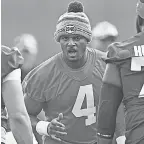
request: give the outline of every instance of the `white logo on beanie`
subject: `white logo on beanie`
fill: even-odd
[[[77,28],[73,25],[68,25],[64,28],[66,33],[71,34],[75,33],[76,29]]]

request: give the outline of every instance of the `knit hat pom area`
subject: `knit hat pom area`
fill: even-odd
[[[70,3],[69,4],[67,10],[67,12],[60,16],[57,23],[56,28],[56,32],[54,34],[55,39],[58,43],[60,41],[60,37],[63,35],[70,34],[77,34],[82,36],[86,38],[89,43],[91,41],[92,31],[91,33],[91,28],[89,20],[87,16],[84,12],[84,8],[81,2],[75,1]]]
[[[84,11],[84,7],[83,7],[82,3],[75,1],[76,2],[71,2],[68,6],[68,11],[67,9],[68,13],[72,12],[76,13],[79,12],[83,12]]]

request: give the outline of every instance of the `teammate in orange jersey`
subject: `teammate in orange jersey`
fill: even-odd
[[[116,41],[118,37],[118,31],[115,25],[114,25],[107,21],[103,21],[96,24],[96,25],[92,30],[92,40],[90,44],[91,48],[94,48],[107,53],[108,47],[108,46]],[[111,144],[122,144],[122,140],[123,142],[125,139],[125,128],[124,111],[124,107],[122,102],[121,105],[119,107],[117,114],[116,124],[116,128],[115,133],[113,139],[113,143]],[[106,63],[104,62],[103,61],[104,67],[106,67]]]
[[[126,144],[144,144],[144,0],[139,0],[137,4],[137,28],[138,34],[122,42],[116,43],[109,46],[108,59],[106,59],[107,66],[106,71],[104,75],[102,88],[101,93],[100,101],[100,105],[98,117],[98,130],[99,144],[106,144],[111,143],[115,128],[115,121],[116,117],[117,109],[122,100],[125,106],[126,112],[125,120],[126,124]]]
[[[23,94],[21,84],[21,72],[20,67],[21,67],[23,63],[23,59],[18,49],[17,48],[13,48],[11,49],[5,46],[1,46],[1,70],[2,90],[2,104],[1,102],[2,108],[2,112],[4,109],[6,105],[6,107],[8,112],[10,123],[11,129],[16,140],[19,144],[27,143],[31,144],[33,143],[32,134],[32,130],[29,117],[28,115],[25,107]],[[3,116],[1,118],[1,143],[5,144],[5,140],[6,134],[5,125],[7,121],[7,118]]]

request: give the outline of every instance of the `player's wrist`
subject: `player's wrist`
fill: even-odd
[[[49,132],[48,127],[50,123],[51,122],[45,121],[39,121],[36,126],[36,131],[41,135],[45,135],[49,136],[49,133],[48,130]]]
[[[116,139],[117,144],[125,144],[126,138],[124,135],[122,136],[120,136],[117,138]]]

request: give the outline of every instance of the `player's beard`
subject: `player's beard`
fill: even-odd
[[[77,52],[76,57],[72,58],[71,59],[67,53],[64,54],[63,52],[63,58],[66,64],[73,69],[77,69],[83,67],[87,60],[87,54],[86,49],[83,53],[79,53],[77,50],[76,54]]]

